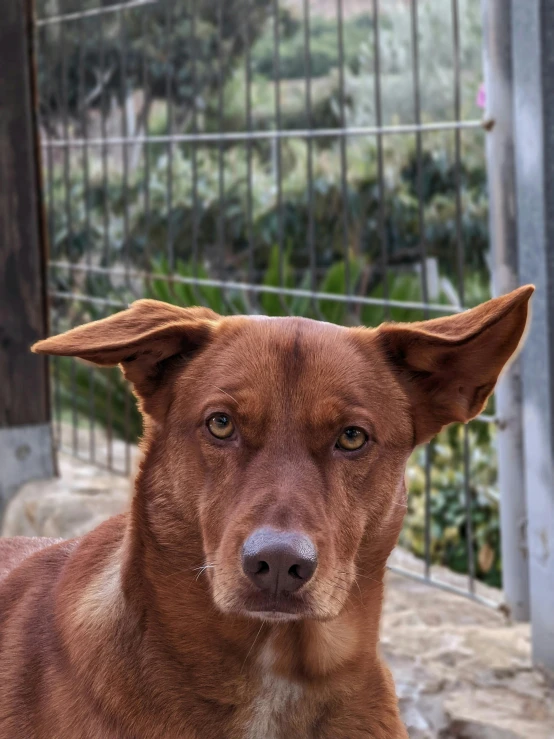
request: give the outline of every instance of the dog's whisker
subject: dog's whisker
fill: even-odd
[[[323,592],[325,596],[331,598],[335,600],[343,605],[343,600],[338,597],[331,592],[328,592],[330,591],[324,589],[322,592]]]
[[[379,584],[382,584],[382,581],[368,575],[366,570],[360,569],[358,566],[356,569],[356,576],[362,577],[362,578],[370,580]],[[344,574],[348,574],[346,573],[341,573]]]
[[[209,569],[215,569],[215,565],[206,565],[200,568],[195,568],[199,570],[196,576],[195,580],[198,581],[199,577],[206,571]]]
[[[377,579],[361,573],[357,573],[357,576],[371,581],[376,583],[377,584],[381,585],[382,583],[381,581]]]
[[[238,406],[238,401],[229,393],[221,388],[217,386],[212,384],[213,388],[214,387],[221,392],[225,394],[233,400]]]
[[[354,578],[354,582],[356,585],[358,589],[360,598],[360,603],[361,601],[362,607],[364,605],[362,591],[358,582],[356,578]]]
[[[213,568],[215,567],[215,563],[208,563],[198,567],[190,568],[194,571],[207,569],[205,568]]]
[[[249,656],[253,649],[261,632],[264,625],[265,625],[265,621],[262,621],[262,622],[258,631],[248,651],[241,667],[241,672],[240,670],[241,674],[247,661]]]
[[[201,575],[209,569],[216,569],[216,563],[208,560],[202,565],[195,567],[191,568],[191,571],[198,572],[194,580],[198,581]]]

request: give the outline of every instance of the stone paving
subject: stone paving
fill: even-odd
[[[495,610],[389,572],[382,631],[382,650],[394,674],[403,715],[412,739],[554,739],[554,685],[531,666],[529,625],[511,625],[501,609]],[[60,478],[27,483],[10,503],[3,524],[2,535],[53,536],[70,537],[85,533],[106,518],[125,509],[129,501],[132,486],[129,478],[109,473],[66,454],[59,454]],[[398,550],[393,555],[393,564],[416,571],[422,565],[406,551]],[[437,567],[437,577],[465,588],[465,579]],[[479,592],[501,605],[501,593],[479,585]],[[121,462],[125,447],[115,444],[114,453]],[[138,455],[134,449],[131,455],[135,461]]]

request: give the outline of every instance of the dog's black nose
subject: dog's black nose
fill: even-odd
[[[244,543],[242,554],[243,571],[260,590],[269,591],[275,594],[284,592],[293,593],[312,578],[317,566],[317,554],[315,546],[309,537],[302,533],[276,530],[271,528],[262,528],[253,532]]]

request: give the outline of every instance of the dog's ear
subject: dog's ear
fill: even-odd
[[[182,308],[154,300],[137,300],[127,309],[101,320],[82,325],[59,335],[38,342],[31,347],[35,353],[77,357],[101,365],[107,366],[120,364],[125,376],[132,384],[145,412],[154,416],[161,403],[153,400],[163,386],[167,371],[178,359],[191,356],[209,341],[220,317],[212,311],[203,307]]]
[[[529,300],[535,288],[531,284],[460,314],[411,324],[384,324],[378,329],[377,334],[388,361],[401,381],[411,403],[416,444],[427,441],[446,425],[455,422],[467,422],[481,412],[494,388],[502,369],[518,348],[527,323]]]

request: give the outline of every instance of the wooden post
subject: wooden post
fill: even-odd
[[[7,502],[21,484],[27,480],[53,476],[54,462],[50,417],[48,366],[44,358],[31,354],[28,348],[32,343],[47,335],[46,258],[46,236],[42,211],[41,185],[36,106],[36,78],[32,54],[32,30],[31,3],[20,0],[3,0],[0,28],[0,285],[0,518]]]

